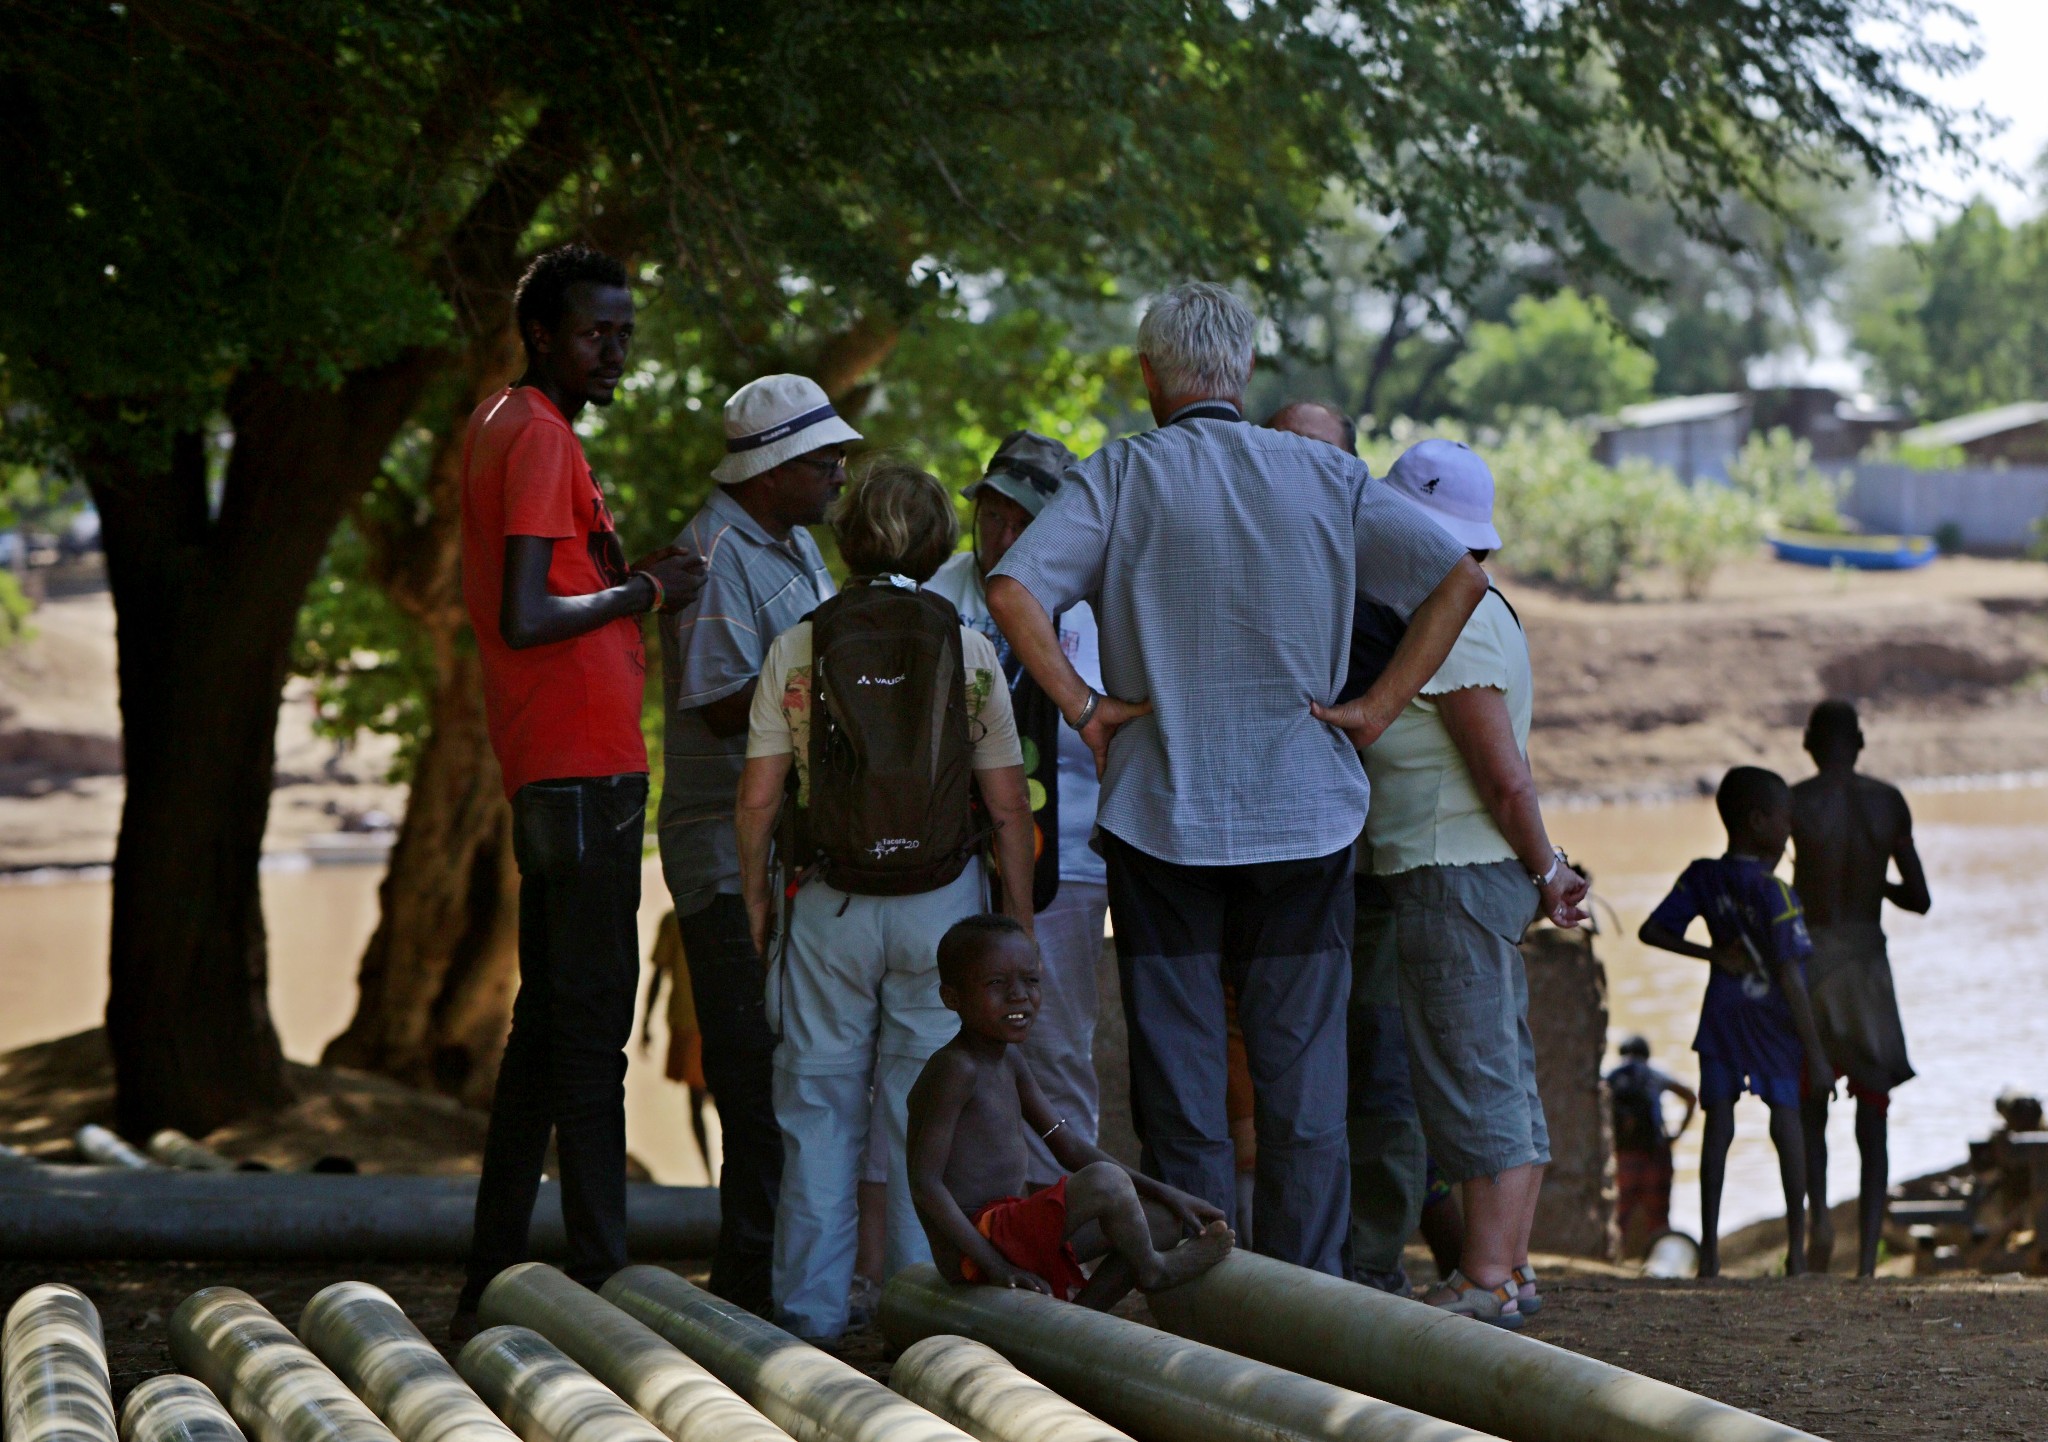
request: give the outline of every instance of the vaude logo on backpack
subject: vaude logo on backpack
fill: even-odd
[[[856,895],[903,895],[929,892],[955,880],[977,848],[959,616],[950,602],[933,594],[879,581],[849,586],[812,613],[813,709],[810,739],[810,802],[803,826],[829,885]]]

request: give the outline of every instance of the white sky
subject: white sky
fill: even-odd
[[[1922,236],[1975,195],[1987,196],[2010,222],[2035,213],[2042,187],[2035,170],[2048,142],[2048,0],[1956,0],[1957,7],[1975,18],[1981,59],[1968,73],[1943,80],[1912,77],[1932,97],[1963,109],[1979,103],[2007,125],[1982,151],[1979,159],[2014,172],[2011,179],[2000,179],[1979,169],[1966,174],[1955,164],[1935,159],[1917,177],[1935,196],[1884,218],[1877,240],[1896,239],[1901,231]],[[1862,385],[1862,363],[1848,352],[1848,336],[1833,315],[1813,317],[1817,354],[1791,353],[1765,358],[1751,368],[1751,384],[1812,383],[1854,392]]]
[[[1983,174],[1961,178],[1945,165],[1930,166],[1919,178],[1932,189],[1958,204],[1976,193],[1987,194],[2010,220],[2030,212],[2034,206],[2035,165],[2048,145],[2048,16],[2048,0],[1959,0],[1958,8],[1973,15],[1977,23],[1976,42],[1984,54],[1976,67],[1962,76],[1942,81],[1923,81],[1922,88],[1947,103],[1962,106],[1980,103],[2009,125],[1984,151],[1983,158],[2017,172],[2018,182],[1999,181]],[[1909,230],[1924,232],[1932,214],[1909,214],[1903,218]]]

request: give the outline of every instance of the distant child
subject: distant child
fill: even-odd
[[[1052,1113],[1020,1050],[1041,1005],[1040,960],[1036,944],[1013,919],[982,914],[956,923],[943,937],[937,953],[941,1000],[960,1017],[960,1033],[929,1059],[909,1096],[908,1161],[914,1203],[942,1276],[1030,1290],[1106,1310],[1135,1287],[1148,1291],[1174,1286],[1200,1275],[1227,1255],[1235,1242],[1218,1208],[1121,1166]],[[1069,1177],[1023,1196],[1029,1158],[1026,1128],[1042,1140]],[[1091,1279],[1080,1263],[1106,1257]]]
[[[1712,963],[1694,1048],[1700,1056],[1700,1098],[1706,1116],[1701,1167],[1702,1204],[1701,1277],[1718,1275],[1718,1221],[1736,1101],[1745,1087],[1768,1104],[1787,1208],[1788,1274],[1806,1271],[1804,1242],[1805,1158],[1800,1115],[1803,1076],[1816,1090],[1826,1090],[1834,1079],[1819,1045],[1806,990],[1804,964],[1812,950],[1796,892],[1773,874],[1791,832],[1791,792],[1781,777],[1758,767],[1735,767],[1726,774],[1716,794],[1717,807],[1729,835],[1723,857],[1693,861],[1638,933],[1643,943]],[[1696,917],[1706,918],[1711,946],[1686,941],[1685,930]]]
[[[1616,1218],[1625,1256],[1646,1255],[1650,1241],[1670,1230],[1669,1211],[1674,1172],[1672,1141],[1685,1130],[1697,1109],[1698,1099],[1693,1090],[1649,1065],[1650,1048],[1646,1038],[1631,1035],[1619,1047],[1623,1061],[1604,1078],[1609,1089],[1617,1176]],[[1669,1092],[1685,1103],[1685,1114],[1676,1128],[1668,1127],[1661,1099]]]

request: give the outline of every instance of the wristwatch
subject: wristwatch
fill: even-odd
[[[1084,730],[1091,720],[1103,698],[1101,694],[1091,689],[1087,699],[1076,717],[1068,723],[1077,731]]]
[[[1539,875],[1531,870],[1528,874],[1539,890],[1551,884],[1555,879],[1561,867],[1568,864],[1568,858],[1562,848],[1554,846],[1551,864],[1547,871]]]

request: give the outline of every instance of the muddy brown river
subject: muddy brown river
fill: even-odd
[[[1968,1141],[1996,1125],[1990,1101],[2007,1084],[2048,1091],[2048,785],[1909,788],[1935,904],[1929,917],[1887,913],[1899,995],[1918,1078],[1898,1093],[1892,1111],[1891,1175],[1899,1180],[1963,1159]],[[1688,860],[1718,851],[1723,837],[1710,801],[1558,811],[1550,816],[1556,838],[1595,873],[1614,1042],[1634,1031],[1650,1039],[1655,1063],[1690,1084],[1698,1076],[1690,1043],[1706,978],[1703,964],[1638,946],[1632,933]],[[378,866],[283,867],[267,870],[263,883],[272,954],[271,1003],[288,1055],[310,1063],[353,1010],[355,962],[375,923]],[[98,1025],[106,996],[105,946],[110,886],[102,879],[0,884],[0,1050]],[[651,1057],[633,1056],[628,1075],[628,1143],[662,1181],[705,1181],[704,1165],[689,1134],[684,1094],[660,1077],[661,1035]],[[1762,1104],[1746,1097],[1740,1105],[1723,1218],[1729,1228],[1782,1211]],[[1698,1122],[1679,1141],[1674,1224],[1697,1229]],[[1852,1106],[1835,1107],[1831,1191],[1838,1201],[1854,1191]],[[647,866],[641,919],[644,951],[666,900],[657,866]]]

